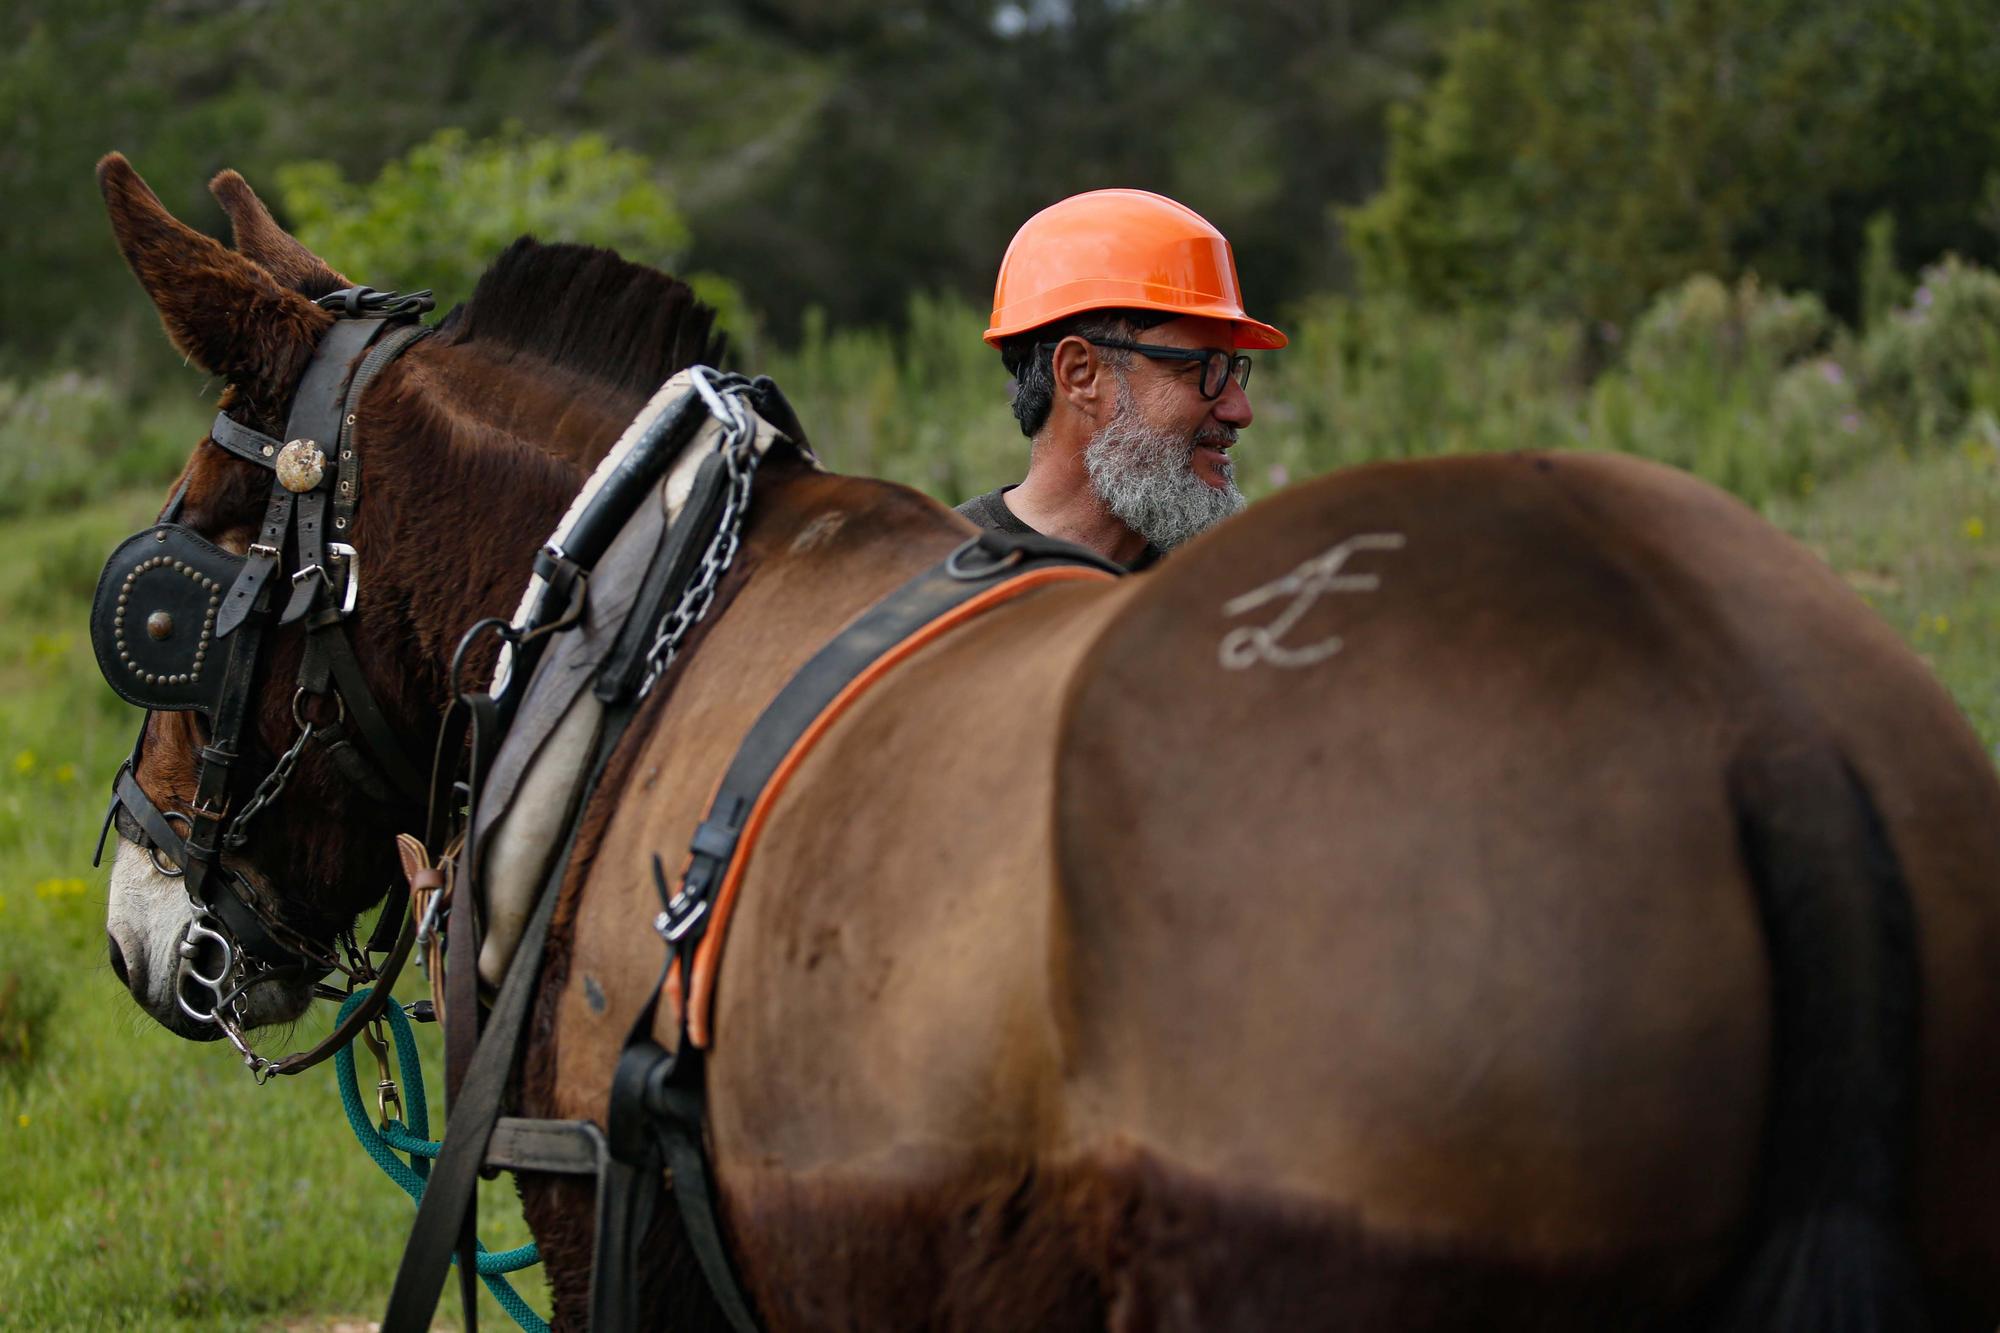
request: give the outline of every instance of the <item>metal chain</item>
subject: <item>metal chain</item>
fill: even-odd
[[[313,733],[313,728],[307,724],[302,726],[291,747],[279,758],[274,767],[258,784],[248,801],[232,820],[222,840],[225,847],[238,850],[247,842],[249,821],[281,793]]]
[[[671,665],[684,640],[710,609],[720,582],[740,550],[743,520],[749,504],[754,475],[762,456],[755,450],[756,418],[744,405],[748,384],[719,387],[710,382],[704,367],[693,369],[694,385],[724,429],[718,448],[723,458],[728,487],[721,521],[702,558],[700,567],[672,610],[665,615],[647,653],[647,670],[636,696],[642,700]]]

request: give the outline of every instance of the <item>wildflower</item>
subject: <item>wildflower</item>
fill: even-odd
[[[1967,540],[1977,541],[1983,539],[1985,531],[1983,521],[1979,516],[1967,517],[1962,526],[1962,533]]]
[[[17,1128],[24,1129],[28,1128],[31,1122],[31,1116],[24,1112],[17,1115]]]
[[[1951,623],[1949,617],[1942,612],[1933,617],[1932,626],[1936,633],[1941,635],[1949,632]]]
[[[38,762],[37,755],[31,750],[24,750],[17,753],[13,763],[13,768],[17,775],[24,776],[31,775],[36,769]]]
[[[1839,424],[1844,431],[1851,434],[1859,430],[1861,423],[1861,418],[1858,412],[1850,411],[1842,414],[1839,420]]]
[[[1819,363],[1822,376],[1828,384],[1837,387],[1844,385],[1845,381],[1845,376],[1842,368],[1837,361],[1827,357]]]
[[[1283,463],[1274,463],[1267,469],[1267,480],[1272,488],[1283,488],[1289,481],[1289,471]]]
[[[1933,304],[1934,296],[1931,287],[1927,284],[1918,287],[1915,293],[1914,305],[1920,309],[1927,309]]]
[[[45,899],[52,899],[67,896],[79,896],[86,892],[86,885],[79,877],[45,879],[37,883],[34,890],[38,897]]]
[[[76,780],[76,766],[72,763],[63,763],[55,771],[53,776],[56,783],[66,785],[72,783]]]

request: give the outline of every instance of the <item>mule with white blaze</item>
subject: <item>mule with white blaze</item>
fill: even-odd
[[[1924,666],[1818,561],[1733,500],[1676,472],[1618,457],[1526,454],[1367,466],[1300,486],[1208,532],[1144,576],[1049,585],[971,619],[901,661],[822,733],[769,806],[705,987],[710,1155],[730,1261],[763,1328],[1991,1329],[2000,1317],[2000,788],[1989,759]],[[517,245],[466,304],[382,371],[358,404],[360,588],[346,633],[381,714],[414,744],[433,736],[459,631],[480,615],[506,616],[584,476],[669,374],[706,355],[707,319],[671,281],[600,252]],[[709,614],[633,722],[587,809],[565,877],[514,1102],[524,1114],[603,1118],[614,1058],[660,973],[652,858],[677,867],[740,740],[798,667],[855,617],[965,541],[967,525],[921,495],[774,452],[760,467],[739,554]],[[230,384],[223,407],[244,428],[273,435],[333,318],[311,299],[348,284],[281,233],[233,177],[221,183],[241,248],[228,251],[176,223],[119,157],[99,171],[120,245],[178,347]],[[324,731],[222,865],[285,930],[326,948],[391,882],[394,834],[423,822],[416,802],[361,790],[326,753],[344,734],[331,704],[307,702]],[[193,916],[149,869],[141,828],[113,874],[112,934],[136,999],[174,1026],[166,967]],[[269,473],[205,440],[184,473],[179,522],[226,551],[247,551],[267,506]],[[238,810],[300,732],[290,715],[305,629],[275,624],[226,796]],[[587,1186],[528,1173],[522,1189],[566,1325],[584,1320],[591,1222]],[[201,716],[153,713],[135,781],[161,813],[193,813]],[[661,1325],[722,1327],[675,1218],[659,1219],[650,1294]],[[245,1024],[290,1015],[305,999],[274,984]]]

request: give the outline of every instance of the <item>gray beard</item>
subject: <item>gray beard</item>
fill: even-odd
[[[1221,467],[1225,488],[1211,487],[1192,472],[1192,453],[1199,436],[1193,438],[1148,425],[1140,415],[1129,391],[1122,385],[1114,418],[1093,436],[1083,456],[1094,492],[1115,517],[1161,552],[1171,550],[1244,507],[1246,500],[1233,483],[1233,466],[1226,459]]]

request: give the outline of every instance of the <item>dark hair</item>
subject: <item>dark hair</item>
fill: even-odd
[[[1032,439],[1041,431],[1052,409],[1055,394],[1051,358],[1054,344],[1071,335],[1089,339],[1131,339],[1134,334],[1169,322],[1179,316],[1169,312],[1133,309],[1093,310],[1004,339],[1000,349],[1004,365],[1014,377],[1011,406],[1025,436]],[[1131,354],[1121,349],[1100,349],[1108,365],[1123,367]]]

